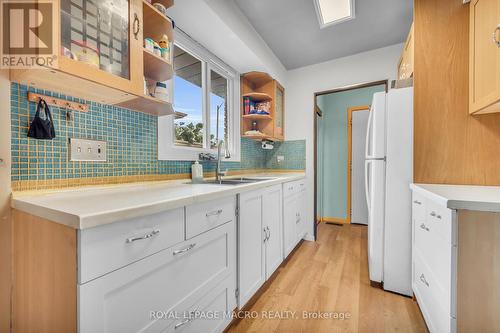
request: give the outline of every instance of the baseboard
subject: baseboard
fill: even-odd
[[[321,221],[325,223],[345,224],[349,224],[350,223],[350,219],[349,218],[345,218],[327,217],[322,217]]]

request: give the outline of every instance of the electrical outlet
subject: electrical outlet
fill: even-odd
[[[106,143],[107,142],[103,141],[80,139],[70,138],[70,161],[107,161],[106,148]]]
[[[282,155],[278,155],[277,158],[277,162],[279,163],[284,161],[285,159],[286,158]]]

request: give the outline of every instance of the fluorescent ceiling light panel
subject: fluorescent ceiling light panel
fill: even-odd
[[[314,0],[316,10],[320,24],[321,28],[347,21],[355,18],[354,4],[354,0]]]

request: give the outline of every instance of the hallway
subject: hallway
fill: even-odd
[[[353,225],[337,226],[320,223],[318,231],[318,242],[304,242],[285,265],[280,268],[274,280],[262,294],[254,305],[248,310],[258,314],[257,318],[243,319],[228,330],[233,333],[240,332],[427,332],[426,326],[417,306],[412,299],[370,287],[368,276],[367,249],[367,226]],[[296,311],[294,319],[268,319],[261,316],[264,311],[283,311],[282,317],[287,317],[289,311]],[[309,314],[320,311],[330,317],[330,319],[317,319],[295,320],[303,318],[303,310]],[[331,319],[343,313],[346,319]]]

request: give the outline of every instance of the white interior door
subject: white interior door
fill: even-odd
[[[364,170],[365,164],[365,154],[367,127],[370,110],[366,110],[360,111],[352,112],[352,161],[351,184],[351,223],[364,224],[368,224],[368,210],[365,195],[365,174]]]

